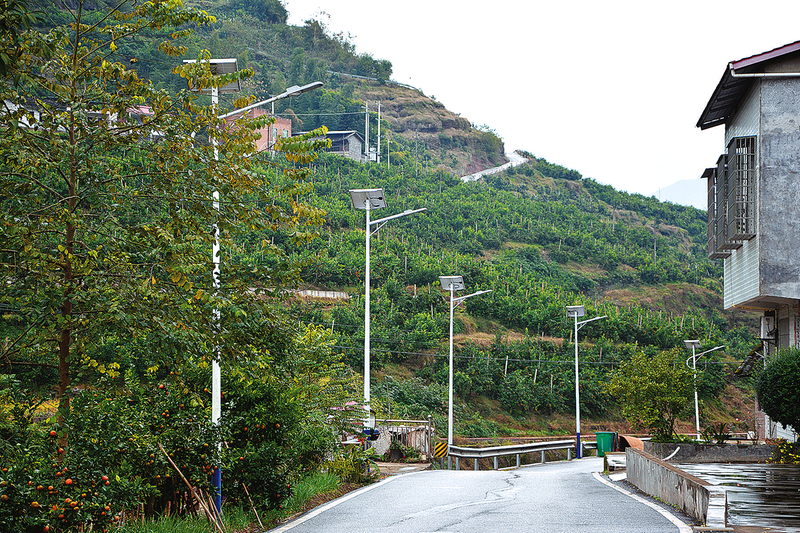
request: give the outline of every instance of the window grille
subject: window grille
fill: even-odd
[[[730,251],[741,247],[743,241],[751,239],[755,236],[756,137],[735,138],[729,145],[727,153],[719,157],[716,168],[709,169],[703,174],[708,180],[708,256],[713,259],[730,257]]]
[[[755,210],[756,146],[755,137],[734,138],[729,146],[728,155],[728,171],[727,226],[726,233],[728,241],[744,241],[755,237]]]
[[[707,169],[702,176],[708,179],[708,189],[707,204],[708,208],[707,225],[707,241],[708,257],[713,260],[730,257],[730,252],[725,246],[724,232],[725,208],[724,195],[720,191],[724,191],[726,171],[725,156],[720,156],[717,167]]]

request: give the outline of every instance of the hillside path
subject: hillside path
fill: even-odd
[[[465,182],[475,181],[486,175],[494,174],[525,163],[528,159],[520,155],[517,151],[514,151],[506,154],[510,161],[503,165],[487,169],[461,177],[460,179]]]

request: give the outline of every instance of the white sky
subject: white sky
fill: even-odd
[[[698,179],[704,168],[713,166],[723,149],[723,126],[702,131],[694,126],[729,62],[800,40],[800,1],[674,0],[667,2],[604,0],[496,0],[492,1],[458,0],[284,0],[291,24],[300,25],[309,18],[317,18],[333,32],[344,31],[359,52],[393,63],[393,80],[411,84],[477,125],[487,125],[504,140],[507,151],[522,149],[624,191],[651,194],[682,179]]]

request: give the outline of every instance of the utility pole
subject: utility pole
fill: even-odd
[[[418,171],[417,167],[418,163],[418,124],[416,124],[415,127],[415,177],[418,177]]]
[[[369,161],[369,115],[368,102],[365,102],[365,145],[364,152],[367,162]]]
[[[381,147],[380,149],[381,129],[381,125],[380,121],[381,117],[381,103],[379,100],[378,105],[377,130],[377,142],[376,163],[380,163],[380,155]]]

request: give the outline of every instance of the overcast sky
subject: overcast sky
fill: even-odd
[[[359,52],[392,62],[394,80],[415,86],[476,125],[487,125],[505,141],[506,150],[523,149],[621,190],[649,195],[680,180],[698,179],[704,168],[714,165],[723,148],[723,127],[702,131],[694,126],[729,62],[800,40],[800,1],[674,0],[667,2],[633,1],[407,0],[397,1],[351,0],[284,0],[292,24],[299,25],[311,17],[320,20],[333,32],[344,31]]]

